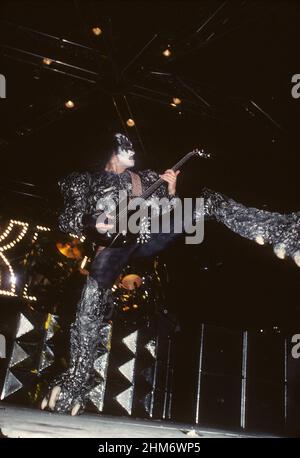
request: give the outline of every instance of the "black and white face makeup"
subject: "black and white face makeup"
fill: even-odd
[[[121,165],[124,167],[129,168],[133,167],[135,163],[134,157],[135,153],[133,146],[129,139],[125,135],[118,133],[115,136],[118,144],[117,151],[117,156]]]

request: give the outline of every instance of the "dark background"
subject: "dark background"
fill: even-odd
[[[299,211],[299,127],[300,101],[291,97],[292,75],[300,72],[299,53],[299,31],[300,9],[298,2],[282,1],[248,1],[224,2],[210,1],[161,2],[13,1],[1,3],[0,72],[7,78],[7,99],[0,99],[1,197],[2,215],[25,216],[54,227],[61,202],[56,182],[67,173],[93,168],[102,157],[101,138],[110,129],[123,127],[124,123],[132,114],[137,126],[127,130],[136,145],[139,166],[161,171],[175,163],[182,155],[198,145],[212,152],[212,160],[193,160],[184,167],[178,180],[178,190],[182,196],[197,196],[204,185],[251,206],[284,212]],[[183,346],[194,345],[195,331],[202,322],[246,329],[270,328],[274,326],[299,332],[299,268],[290,260],[278,260],[270,247],[263,247],[244,239],[213,223],[205,225],[205,242],[199,246],[177,246],[163,255],[169,266],[168,300],[170,309],[178,314],[183,334]],[[95,37],[90,31],[95,24],[104,29],[101,37]],[[45,56],[61,62],[47,67],[40,61]],[[173,96],[183,99],[178,109],[169,105]],[[70,99],[76,101],[74,110],[65,109],[64,102]],[[169,43],[173,55],[168,59],[161,54]],[[146,49],[128,66],[148,42]],[[63,39],[82,45],[86,48],[62,41]]]

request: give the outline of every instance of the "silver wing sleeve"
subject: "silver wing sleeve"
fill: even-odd
[[[296,212],[285,214],[263,210],[252,207],[247,207],[242,204],[237,202],[223,194],[204,188],[201,197],[204,197],[204,216],[209,219],[213,219],[223,224],[231,230],[241,236],[254,241],[261,245],[269,244],[272,246],[275,253],[279,258],[291,257],[300,268],[300,212]]]
[[[89,212],[88,203],[90,176],[88,172],[80,173],[73,172],[73,173],[64,178],[58,182],[59,187],[63,196],[64,205],[63,209],[58,218],[58,225],[60,230],[67,233],[71,233],[81,237],[84,228],[82,220],[82,217]]]

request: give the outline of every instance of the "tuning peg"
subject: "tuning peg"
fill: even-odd
[[[210,158],[211,156],[211,154],[206,152],[204,149],[195,148],[193,151],[193,154],[197,154],[200,157],[206,158]]]

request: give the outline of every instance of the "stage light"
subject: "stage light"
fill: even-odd
[[[161,53],[166,57],[170,57],[172,53],[170,49],[170,46],[169,46]]]
[[[71,233],[69,233],[69,236],[73,238],[81,240],[79,241],[82,242],[85,240],[85,236],[79,236],[75,234]]]
[[[178,106],[173,102],[170,103],[171,106],[176,108]]]
[[[65,102],[65,107],[69,109],[75,108],[74,107],[75,105],[73,101],[71,100],[67,100],[69,101]]]
[[[28,300],[31,301],[37,301],[37,297],[35,296],[30,296],[27,294],[28,290],[28,284],[25,284],[23,292],[23,298]]]
[[[43,231],[50,231],[51,229],[49,227],[41,226],[38,225],[36,226],[38,230]]]
[[[84,258],[80,266],[81,269],[84,269],[88,260],[88,257],[86,256],[84,256]]]
[[[131,118],[129,118],[126,122],[126,124],[130,127],[136,126],[135,125],[135,121]]]
[[[96,26],[92,28],[92,31],[94,35],[99,36],[102,34],[102,29],[98,26]]]
[[[43,58],[43,64],[46,65],[51,65],[53,61],[51,60],[53,59],[47,58]]]
[[[12,219],[9,223],[8,227],[6,229],[0,237],[0,241],[4,240],[9,234],[11,231],[14,225],[12,221]]]
[[[5,257],[3,253],[0,253],[0,257],[1,257],[3,262],[5,263],[8,268],[10,276],[10,278],[11,290],[9,291],[0,289],[0,293],[1,295],[12,296],[16,296],[15,290],[16,286],[16,277],[15,277],[13,269],[7,258]]]
[[[7,244],[0,247],[0,257],[9,270],[10,278],[11,290],[9,291],[0,289],[0,294],[8,296],[16,296],[15,292],[16,284],[16,278],[12,267],[10,263],[6,257],[5,258],[4,252],[12,248],[19,242],[23,239],[26,234],[28,230],[29,224],[21,221],[15,220],[10,220],[8,226],[4,232],[0,237],[0,241],[6,239],[15,226],[21,226],[22,228],[18,236],[14,240]]]
[[[19,241],[23,239],[28,229],[29,223],[25,223],[20,221],[12,220],[10,220],[10,222],[7,228],[4,233],[0,236],[0,241],[1,241],[6,238],[13,228],[13,227],[17,225],[22,226],[21,232],[19,234],[13,241],[7,244],[0,247],[0,252],[3,252],[9,250],[9,249],[14,247]]]
[[[176,105],[178,105],[182,103],[182,100],[180,98],[176,97],[173,98],[173,103]]]

